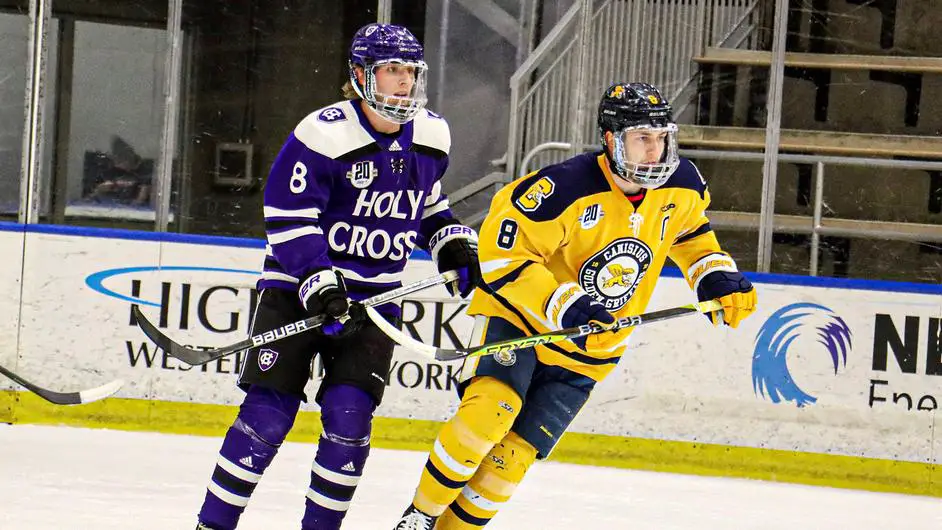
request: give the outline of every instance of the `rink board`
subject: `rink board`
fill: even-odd
[[[942,397],[942,289],[933,286],[756,275],[760,309],[737,330],[715,329],[697,315],[637,330],[629,353],[607,380],[600,384],[553,457],[571,461],[686,472],[743,476],[939,495],[940,437],[935,435],[937,406]],[[127,382],[117,398],[85,407],[52,408],[0,381],[0,421],[67,424],[219,435],[230,424],[242,394],[233,386],[243,358],[236,356],[193,370],[156,349],[131,321],[130,308],[135,302],[173,338],[191,345],[218,346],[244,339],[256,295],[252,290],[264,253],[261,241],[56,227],[32,227],[25,233],[16,225],[0,225],[0,248],[8,255],[23,255],[22,262],[6,259],[3,298],[4,329],[0,341],[0,363],[49,388],[64,389],[87,388],[119,377]],[[458,405],[455,390],[460,363],[437,363],[400,349],[396,354],[384,402],[378,412],[376,441],[388,447],[427,448],[439,425]],[[406,329],[425,342],[449,346],[469,339],[471,318],[439,288],[404,302]],[[649,309],[688,303],[692,294],[674,270],[660,282]],[[295,440],[315,439],[317,418],[313,404],[295,429]],[[436,273],[429,260],[413,260],[404,281],[414,281]]]

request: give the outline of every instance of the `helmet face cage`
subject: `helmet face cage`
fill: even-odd
[[[663,127],[652,127],[643,125],[626,128],[614,134],[613,162],[617,173],[626,180],[644,188],[653,189],[662,186],[676,170],[679,165],[679,159],[677,137],[678,128],[676,124],[671,123]],[[629,132],[643,130],[656,134],[666,131],[665,148],[658,163],[649,164],[630,162],[627,151],[628,147],[626,142]]]
[[[374,62],[363,66],[364,80],[362,88],[357,80],[354,67],[359,65],[351,65],[351,77],[354,89],[357,93],[367,104],[383,118],[394,123],[403,124],[413,119],[425,106],[427,102],[427,64],[423,61],[405,61],[397,59],[389,59]],[[378,88],[376,71],[380,68],[390,64],[413,68],[414,80],[409,96],[397,96],[380,92]]]

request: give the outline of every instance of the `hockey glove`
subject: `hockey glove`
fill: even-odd
[[[459,273],[459,278],[453,282],[445,285],[451,295],[464,298],[470,295],[476,287],[482,283],[482,275],[478,259],[477,235],[473,229],[462,225],[454,224],[443,227],[432,236],[429,242],[432,257],[436,264],[439,272],[455,270]]]
[[[574,283],[564,283],[558,287],[551,296],[548,304],[546,313],[548,321],[560,329],[579,326],[592,323],[597,324],[606,329],[612,328],[617,321],[603,306]],[[614,335],[610,333],[600,333],[571,339],[581,350],[609,350],[616,344],[609,344]]]
[[[755,311],[757,302],[757,294],[752,284],[740,272],[716,271],[709,273],[702,277],[697,288],[697,296],[700,301],[716,299],[723,305],[721,310],[706,314],[714,326],[719,326],[720,322],[725,322],[730,328],[737,328],[741,321]]]
[[[300,300],[302,304],[311,316],[324,315],[329,319],[317,329],[323,335],[335,337],[342,337],[350,335],[359,329],[365,315],[361,305],[348,299],[342,275],[330,269],[325,269],[311,275],[301,283],[298,291]]]

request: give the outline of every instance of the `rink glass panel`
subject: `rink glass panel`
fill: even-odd
[[[310,2],[300,6],[270,5],[252,0],[211,2],[150,0],[122,3],[88,0],[54,0],[47,30],[48,57],[42,81],[46,91],[44,110],[48,121],[43,146],[40,222],[154,231],[164,136],[173,130],[177,140],[168,164],[170,206],[166,231],[193,234],[263,237],[261,211],[263,183],[273,159],[290,132],[305,115],[340,98],[340,88],[346,77],[346,49],[356,28],[376,19],[376,2]],[[2,140],[18,158],[21,151],[29,3],[23,1],[21,22],[2,32],[5,39],[20,39],[21,58],[8,64],[19,65],[3,88],[3,111],[15,119]],[[19,175],[0,180],[0,202],[15,215]],[[180,76],[168,74],[169,43],[176,36],[180,45]],[[181,25],[168,32],[168,16],[176,6],[182,9]],[[176,102],[168,103],[167,92],[172,85],[179,92]],[[19,161],[2,159],[3,166],[12,165],[18,173]],[[4,46],[4,53],[15,53],[17,46]],[[233,169],[248,159],[247,167]],[[235,145],[236,151],[218,148]]]
[[[261,238],[264,234],[260,203],[268,170],[289,131],[309,112],[340,99],[339,90],[347,76],[346,51],[354,29],[377,18],[377,1],[316,2],[270,5],[255,1],[144,0],[135,2],[53,1],[45,75],[45,142],[42,154],[40,222],[153,231],[156,181],[164,135],[172,128],[177,138],[169,169],[169,232]],[[507,25],[489,25],[474,13],[452,2],[432,0],[425,2],[390,2],[391,22],[407,25],[425,43],[429,65],[429,106],[449,118],[454,144],[446,192],[500,169],[490,163],[503,154],[507,127],[507,79],[564,15],[571,3],[501,3]],[[940,76],[922,75],[919,112],[914,115],[905,83],[861,72],[832,71],[826,106],[815,88],[821,80],[804,71],[785,70],[782,126],[786,128],[899,135],[930,135],[939,129]],[[823,17],[809,9],[791,9],[787,51],[878,54],[904,46],[923,56],[938,56],[942,50],[930,35],[939,18],[934,12],[921,16],[910,6],[897,12],[895,30],[888,36],[883,12],[873,6],[850,8],[840,2],[828,8],[835,16]],[[826,167],[824,218],[939,224],[942,176],[919,170],[876,171],[868,169]],[[7,131],[0,137],[0,213],[12,220],[18,203],[28,32],[27,2],[4,2],[3,53],[10,55],[9,79],[0,88]],[[751,220],[732,229],[718,221],[713,225],[745,271],[757,269],[758,222],[761,200],[761,162],[697,160],[713,190],[713,211],[751,213]],[[900,241],[906,258],[894,266],[894,255],[865,255],[863,240],[884,241],[882,236],[821,237],[817,274],[938,282],[938,242]],[[719,72],[710,112],[702,113],[702,94],[675,99],[679,123],[764,129],[769,86],[767,68],[733,68]],[[780,162],[774,202],[776,214],[812,217],[807,168]],[[811,273],[809,234],[778,231],[772,239],[772,272]],[[95,193],[102,182],[115,181],[115,159],[120,151],[138,165],[126,191]],[[706,44],[769,49],[772,35],[771,18],[760,14],[756,31],[737,44],[710,41]],[[168,40],[178,33],[182,58],[179,78],[167,85]],[[486,208],[490,191],[455,204],[456,213],[469,216]],[[623,32],[599,32],[601,50],[615,50]],[[539,113],[528,118],[531,129],[553,110],[554,98],[539,103]],[[168,123],[167,86],[179,87],[173,123]],[[633,10],[624,17],[592,21],[604,29],[638,15]],[[167,30],[168,18],[177,6],[183,8],[180,26]],[[592,83],[604,81],[605,69],[595,64],[590,74]],[[685,60],[667,53],[650,56],[667,64]],[[724,8],[718,8],[710,23],[722,27]],[[867,113],[858,112],[857,96],[866,98]],[[680,83],[663,82],[666,93],[676,92]],[[569,130],[560,130],[555,140],[568,141]],[[151,174],[149,194],[139,191]],[[518,38],[503,30],[515,25]],[[585,99],[593,108],[597,93]]]
[[[341,88],[347,77],[347,52],[349,40],[357,28],[376,19],[376,1],[267,3],[250,0],[224,1],[183,0],[184,54],[181,93],[179,155],[173,176],[175,189],[171,209],[180,215],[168,225],[171,232],[264,238],[262,207],[264,186],[272,163],[286,139],[300,121],[311,112],[342,99]]]
[[[22,158],[26,79],[27,75],[29,19],[24,10],[0,13],[0,64],[4,65],[2,77],[0,77],[0,121],[5,125],[0,132],[0,220],[16,220],[20,197],[20,173]]]
[[[52,146],[57,161],[49,187],[53,194],[51,216],[53,221],[63,224],[152,230],[154,226],[156,197],[156,169],[160,151],[160,137],[164,113],[163,89],[165,81],[166,30],[158,27],[89,22],[64,18],[57,36],[62,61],[50,64],[64,88],[50,104],[55,110],[58,126],[64,133]]]

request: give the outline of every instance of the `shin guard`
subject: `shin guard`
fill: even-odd
[[[502,440],[510,430],[522,404],[521,398],[506,384],[492,377],[477,377],[466,389],[456,415],[445,424],[436,440],[420,479],[420,483],[413,500],[413,505],[421,511],[433,516],[438,516],[451,504],[477,470],[483,459],[498,441]]]
[[[321,397],[321,414],[323,429],[318,445],[317,453],[312,466],[310,487],[307,494],[305,511],[302,523],[302,530],[335,530],[339,528],[350,505],[369,453],[372,415],[376,405],[370,395],[357,387],[346,385],[334,385],[327,389]]]
[[[500,443],[496,444],[484,460],[478,470],[437,522],[436,530],[465,530],[482,528],[492,519],[503,504],[508,500],[525,475],[531,464],[536,460],[537,450],[514,432],[510,432]]]
[[[292,426],[300,404],[300,399],[269,389],[253,385],[248,391],[235,421],[226,434],[199,516],[199,521],[212,528],[220,530],[231,530],[237,527],[238,521],[263,473],[271,462]]]

